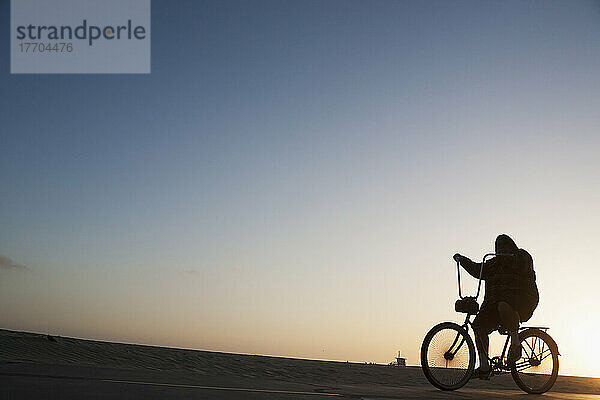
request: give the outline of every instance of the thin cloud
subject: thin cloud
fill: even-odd
[[[26,270],[30,269],[27,266],[14,262],[11,258],[3,256],[0,255],[0,270]]]
[[[197,275],[201,273],[197,270],[193,269],[191,269],[183,271],[187,274],[193,275]]]

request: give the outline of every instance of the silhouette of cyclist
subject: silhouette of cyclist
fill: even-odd
[[[519,322],[524,322],[530,319],[539,301],[539,297],[532,257],[526,250],[519,249],[513,240],[506,234],[501,234],[495,240],[495,252],[500,255],[486,261],[484,265],[472,261],[468,258],[457,253],[453,257],[473,277],[478,278],[482,268],[482,278],[485,282],[485,296],[479,312],[473,322],[477,347],[480,363],[480,367],[475,370],[473,376],[482,379],[489,379],[491,368],[487,355],[489,347],[489,334],[500,327],[507,330],[511,339],[511,343],[508,354],[508,363],[515,362],[521,357],[521,348],[518,333]]]

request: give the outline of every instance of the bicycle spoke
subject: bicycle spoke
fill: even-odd
[[[524,367],[528,368],[532,366],[529,359],[528,359],[517,363],[515,363],[515,367],[518,371],[519,370]]]
[[[532,352],[528,355],[531,357],[535,352],[534,348],[535,346],[535,344],[534,344],[532,349],[532,346],[525,340],[524,339],[523,343],[527,344],[527,345],[531,351]]]
[[[529,368],[533,368],[534,366],[529,362],[531,361],[527,360],[520,363],[515,364],[515,367],[518,371],[522,371]]]
[[[527,358],[531,358],[531,354],[528,353],[526,348],[523,345],[522,348],[524,352],[527,357]]]
[[[542,353],[538,354],[527,355],[527,357],[522,357],[523,361],[515,363],[515,367],[519,370],[522,367],[527,365],[531,366],[530,361],[532,359],[536,360],[541,363],[544,360],[552,355],[552,351],[548,346]]]
[[[529,358],[531,358],[531,356],[534,352],[529,344],[525,339],[523,342],[523,343],[527,344],[527,345],[531,351],[531,353],[527,352],[527,349],[523,345],[521,346],[523,350],[524,350],[528,357]]]
[[[549,350],[548,354],[547,354],[540,359],[539,361],[541,362],[545,359],[551,356],[552,354],[553,353]]]

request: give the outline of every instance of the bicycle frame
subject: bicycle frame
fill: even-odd
[[[510,342],[510,336],[506,334],[506,338],[501,355],[490,358],[486,351],[485,355],[489,362],[493,369],[491,370],[510,371],[510,367],[503,362]],[[471,320],[471,314],[468,314],[462,326],[469,335],[469,325],[472,329],[474,331]],[[466,340],[463,338],[460,344],[453,351],[449,352],[452,357],[458,352]],[[457,342],[459,336],[458,334],[454,341],[450,347],[450,349],[453,349]]]
[[[511,367],[504,362],[510,342],[510,337],[505,331],[499,333],[502,335],[506,335],[505,341],[501,355],[490,358],[488,353],[485,354],[491,366],[493,371],[500,371],[511,372]],[[467,315],[465,322],[461,325],[469,336],[469,325],[474,330],[470,319],[471,315]],[[545,332],[549,327],[519,327],[519,331],[523,331],[527,329],[537,329]],[[465,339],[463,338],[460,344],[456,348],[455,350],[449,352],[452,357],[458,352],[464,343]],[[527,364],[524,362],[516,363],[516,368],[519,369]],[[457,344],[459,334],[450,347],[450,350]],[[530,347],[529,348],[533,355],[534,349]],[[540,361],[549,356],[550,355],[545,355]],[[560,355],[557,347],[556,352]]]

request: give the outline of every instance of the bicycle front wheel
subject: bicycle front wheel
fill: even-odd
[[[442,390],[455,390],[465,385],[469,380],[473,372],[475,364],[475,348],[471,338],[463,327],[453,322],[445,322],[437,325],[430,330],[425,337],[421,349],[421,364],[424,374],[431,384]]]
[[[514,381],[523,391],[533,394],[540,394],[549,390],[554,384],[557,378],[559,366],[557,345],[549,335],[541,330],[532,328],[524,331],[519,334],[521,346],[521,357],[515,364],[511,366],[511,373]]]

